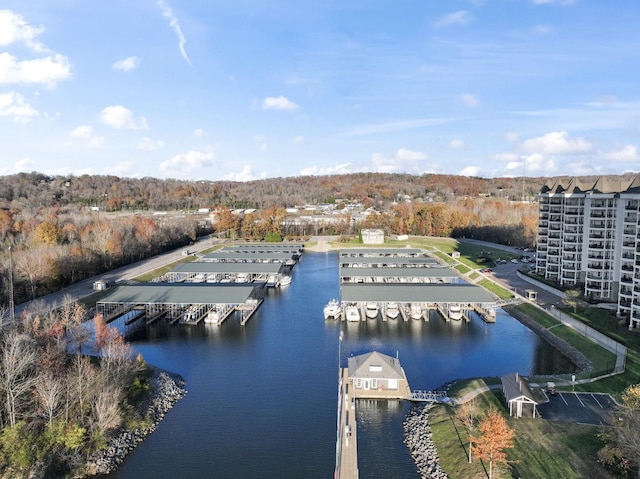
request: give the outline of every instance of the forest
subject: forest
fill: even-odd
[[[446,175],[425,175],[362,173],[346,175],[275,178],[246,182],[165,180],[153,178],[121,178],[113,176],[51,176],[34,172],[0,177],[0,301],[7,306],[11,295],[16,304],[31,300],[111,269],[187,245],[198,237],[209,234],[223,234],[251,240],[305,239],[312,235],[325,234],[353,237],[363,228],[382,228],[387,235],[400,234],[427,236],[463,236],[525,247],[535,247],[537,220],[536,194],[550,178],[483,178]],[[293,207],[332,204],[335,213],[329,218],[311,217],[303,213],[289,213]],[[346,209],[346,204],[358,204],[368,215]]]

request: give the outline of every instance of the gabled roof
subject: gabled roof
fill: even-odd
[[[385,355],[376,351],[348,358],[348,362],[349,378],[356,378],[397,379],[405,379],[399,360],[393,357]]]
[[[565,193],[569,194],[586,193],[613,194],[611,193],[629,193],[640,192],[640,174],[631,180],[601,176],[594,180],[580,180],[579,178],[561,179],[550,179],[543,185],[540,192],[543,194],[560,194]]]
[[[502,386],[505,398],[508,403],[513,401],[530,402],[528,403],[538,404],[534,397],[528,382],[517,373],[512,373],[501,377]]]
[[[254,290],[261,288],[264,283],[237,284],[222,285],[218,284],[154,283],[145,283],[132,285],[119,285],[113,288],[101,299],[97,303],[98,305],[111,303],[132,304],[239,304],[244,303],[254,294]]]

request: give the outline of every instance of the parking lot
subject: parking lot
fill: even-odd
[[[610,394],[600,393],[586,393],[562,392],[558,391],[555,395],[549,395],[549,402],[538,405],[538,411],[543,419],[596,425],[609,423],[609,414],[615,405],[615,402]]]

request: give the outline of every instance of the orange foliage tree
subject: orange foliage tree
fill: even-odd
[[[513,440],[515,433],[508,425],[503,415],[498,410],[491,408],[479,423],[478,428],[479,433],[477,437],[470,437],[471,445],[471,452],[477,457],[489,463],[489,479],[492,479],[492,474],[493,464],[506,463],[507,457],[505,450],[513,447]]]

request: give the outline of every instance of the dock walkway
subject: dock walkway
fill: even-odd
[[[336,441],[336,467],[334,477],[337,479],[357,479],[359,475],[357,460],[357,432],[355,402],[354,395],[349,395],[349,383],[348,368],[341,368],[338,395],[338,427]]]

